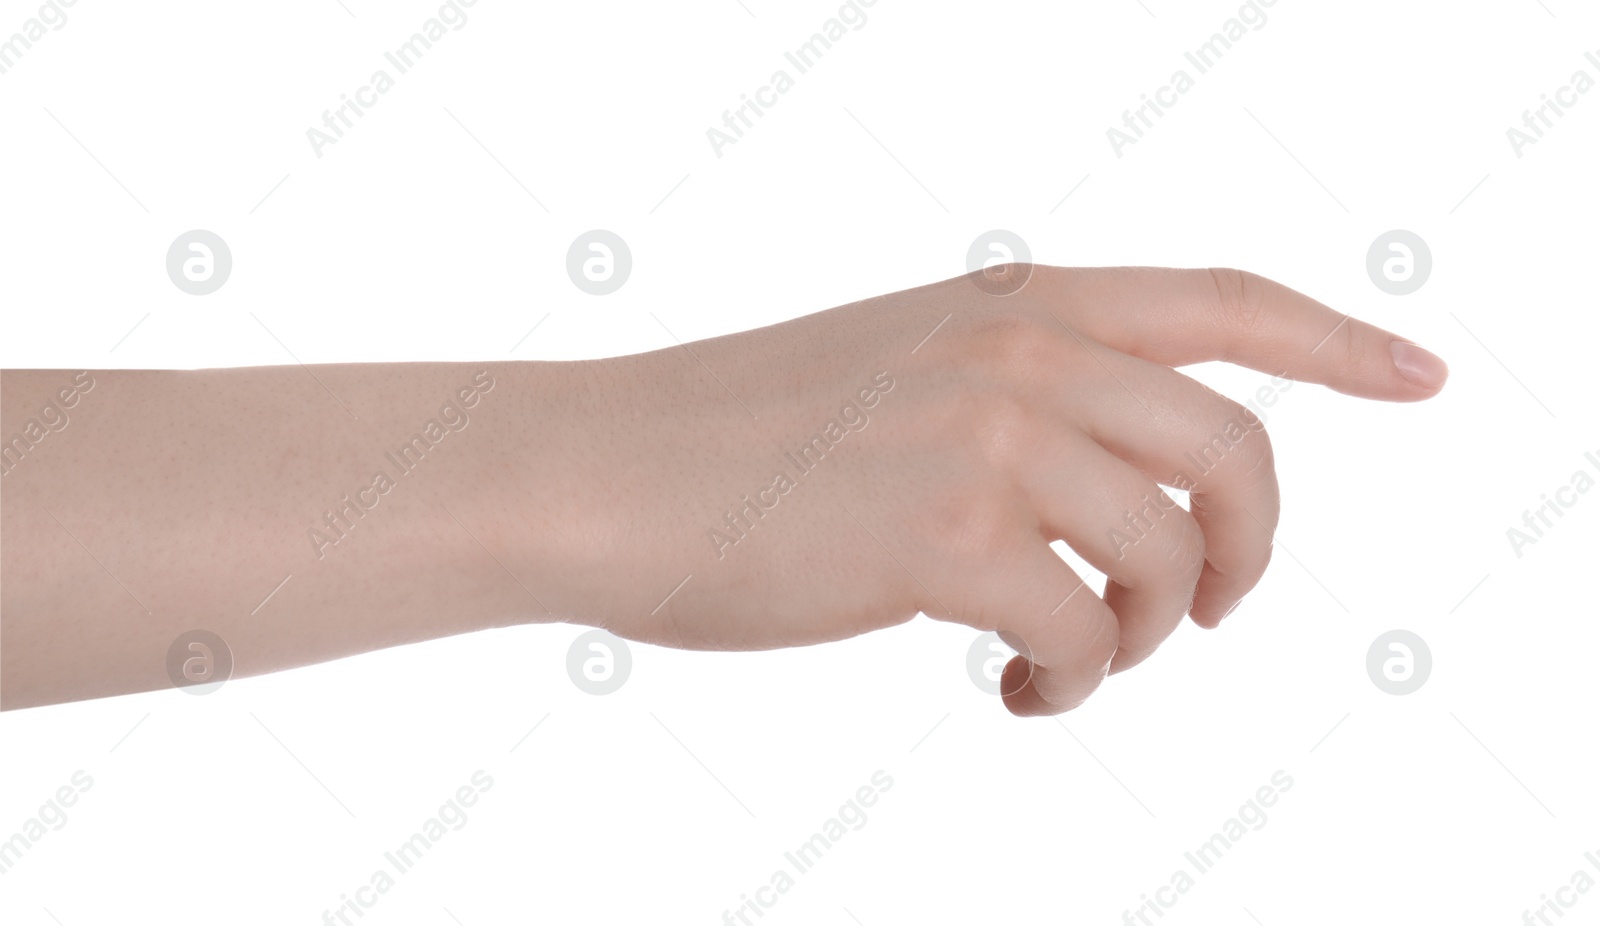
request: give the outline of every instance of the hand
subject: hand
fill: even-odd
[[[765,329],[584,366],[597,397],[505,457],[540,459],[557,471],[531,472],[519,487],[543,516],[524,520],[511,511],[497,534],[534,578],[529,586],[554,613],[634,640],[694,649],[763,649],[836,640],[926,615],[1000,633],[1018,651],[1001,680],[1006,706],[1019,715],[1055,714],[1079,705],[1106,676],[1147,658],[1184,616],[1214,628],[1259,580],[1268,564],[1280,504],[1270,442],[1253,413],[1171,368],[1219,359],[1366,398],[1415,402],[1438,393],[1448,373],[1442,361],[1406,341],[1261,277],[1235,270],[1097,269],[998,267],[984,288],[964,277],[853,304]],[[1047,544],[1061,539],[1109,579],[1097,595]],[[1188,511],[1163,492],[1162,484],[1191,491]],[[1008,297],[988,294],[1008,281],[1027,283]]]
[[[185,640],[209,633],[235,675],[256,674],[439,636],[526,621],[571,619],[632,639],[700,649],[759,649],[835,640],[926,615],[998,632],[1019,651],[1001,682],[1006,705],[1017,714],[1055,713],[1079,705],[1107,674],[1145,659],[1187,613],[1213,627],[1263,575],[1279,510],[1271,449],[1258,418],[1170,368],[1214,358],[1376,399],[1415,400],[1433,396],[1446,378],[1443,363],[1416,347],[1263,279],[1235,271],[1002,267],[991,277],[964,277],[835,309],[777,326],[631,357],[579,363],[368,364],[191,371],[6,371],[0,395],[0,433],[5,434],[0,603],[6,630],[0,706],[11,708],[184,684]],[[1061,539],[1109,579],[1099,596],[1048,547]],[[1187,512],[1160,490],[1163,483],[1191,491]]]

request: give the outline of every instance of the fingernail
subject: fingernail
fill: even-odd
[[[1226,618],[1233,613],[1242,602],[1242,598],[1240,601],[1237,601],[1224,612],[1219,619],[1219,621]]]
[[[1448,376],[1448,368],[1442,359],[1412,343],[1398,340],[1392,342],[1391,349],[1394,364],[1403,377],[1412,383],[1427,388],[1434,388],[1442,384]]]

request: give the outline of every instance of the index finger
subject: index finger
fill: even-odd
[[[1295,290],[1255,274],[1232,269],[1088,268],[1067,270],[1060,291],[1079,330],[1120,351],[1173,367],[1217,359],[1300,381],[1319,383],[1352,396],[1393,401],[1419,401],[1439,393],[1449,373],[1443,360],[1399,336],[1335,310]]]

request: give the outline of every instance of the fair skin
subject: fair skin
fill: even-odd
[[[202,627],[227,641],[237,678],[487,627],[558,620],[601,627],[630,640],[694,649],[749,650],[822,643],[905,622],[919,614],[999,632],[1019,650],[1002,682],[1006,707],[1021,716],[1060,713],[1081,704],[1106,676],[1143,661],[1185,617],[1213,628],[1264,575],[1280,508],[1271,445],[1255,416],[1172,368],[1217,359],[1370,399],[1416,402],[1443,388],[1445,365],[1416,346],[1255,275],[1228,270],[1035,268],[1020,292],[991,296],[966,276],[841,307],[778,325],[635,356],[585,362],[420,363],[92,373],[93,384],[45,413],[78,371],[8,370],[0,380],[0,438],[8,442],[0,522],[0,707],[9,709],[168,687],[167,652],[180,633]],[[1048,547],[1061,539],[1109,579],[1101,596]],[[1160,487],[1193,476],[1189,509],[1174,507]],[[413,465],[390,459],[432,420]],[[1226,447],[1203,474],[1185,456],[1209,445]],[[47,413],[19,450],[11,439]],[[1019,280],[1029,268],[1004,266],[993,273]]]

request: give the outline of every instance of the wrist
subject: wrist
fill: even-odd
[[[603,361],[530,361],[473,366],[494,379],[474,418],[467,472],[454,482],[450,492],[472,516],[452,506],[439,529],[461,540],[450,545],[462,569],[473,575],[486,591],[497,624],[571,620],[594,623],[598,596],[610,575],[621,519],[616,512],[614,488],[627,462],[617,456],[618,427],[611,425],[613,395]]]

